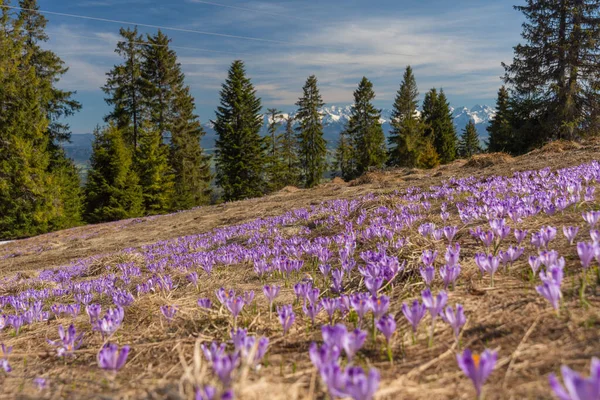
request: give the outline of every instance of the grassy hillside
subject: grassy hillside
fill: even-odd
[[[357,311],[335,311],[333,321],[353,329],[356,324],[368,335],[351,363],[368,371],[375,367],[380,377],[376,399],[474,399],[474,389],[457,364],[456,355],[465,349],[497,351],[497,363],[484,388],[486,399],[552,398],[547,375],[560,372],[561,363],[587,375],[591,357],[599,355],[600,319],[596,260],[590,268],[584,304],[579,299],[578,287],[582,269],[577,250],[563,235],[562,226],[580,227],[574,242],[591,242],[589,225],[581,214],[599,209],[598,196],[600,143],[556,143],[516,159],[502,154],[483,155],[428,171],[402,169],[383,173],[370,173],[348,184],[338,179],[311,190],[288,188],[264,198],[200,208],[175,214],[81,227],[0,245],[0,298],[4,315],[18,315],[33,308],[14,301],[39,296],[42,309],[40,321],[0,330],[0,341],[14,348],[8,359],[13,371],[0,376],[4,396],[34,398],[193,398],[194,387],[211,385],[222,391],[225,387],[198,346],[224,342],[228,353],[234,352],[229,331],[235,326],[270,341],[264,359],[253,361],[258,348],[250,346],[235,356],[231,385],[237,399],[326,399],[326,388],[308,353],[312,343],[323,344],[322,327],[330,322],[326,311],[319,312],[313,323],[304,310],[313,300],[297,301],[294,286],[309,274],[321,300],[341,298],[325,265],[335,270],[347,267],[349,258],[338,251],[348,245],[356,266],[342,278],[342,296],[369,292],[367,266],[377,264],[376,253],[403,266],[396,275],[383,273],[378,299],[390,302],[387,312],[398,326],[390,342],[390,363],[384,337],[376,328],[374,340],[371,310],[360,323]],[[438,251],[432,293],[447,292],[449,306],[463,305],[467,321],[456,340],[450,326],[437,317],[432,346],[428,345],[431,317],[424,316],[413,340],[410,325],[401,311],[402,303],[420,299],[425,285],[420,273],[424,250]],[[103,316],[107,309],[123,303],[124,319],[108,342],[132,347],[125,365],[118,374],[107,374],[97,367],[97,353],[105,341],[98,330],[93,330],[83,303],[78,312],[60,312],[60,306],[88,302],[101,305]],[[511,233],[498,243],[497,251],[523,247],[523,253],[512,265],[500,266],[492,287],[488,273],[482,275],[475,261],[476,253],[495,252],[472,234],[478,227],[487,232],[503,217]],[[542,283],[529,266],[528,256],[539,256],[547,247],[565,259],[560,315],[535,289]],[[460,245],[460,273],[455,285],[445,289],[440,273],[449,242],[448,237],[427,234],[426,223],[458,229],[451,241]],[[70,357],[57,357],[56,348],[45,340],[58,340],[58,327],[72,324],[84,335],[81,347]],[[291,305],[297,318],[285,336],[275,311],[271,317],[263,288],[265,284],[282,286],[274,306]],[[246,302],[237,320],[228,310],[234,303],[221,294],[223,306],[215,293],[219,288],[232,289]],[[558,229],[555,237],[538,250],[535,235],[549,226]],[[582,197],[562,210],[554,209],[555,202],[578,192]],[[177,308],[172,320],[161,313],[161,305]],[[32,380],[44,377],[49,387],[39,392]],[[527,230],[527,238],[518,244],[513,230]],[[198,298],[211,299],[211,308],[198,307]],[[342,369],[348,356],[342,355]]]

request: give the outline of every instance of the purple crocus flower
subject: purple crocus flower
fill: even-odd
[[[421,267],[419,271],[427,287],[430,287],[435,278],[435,267],[431,265],[423,267]]]
[[[344,271],[341,269],[333,269],[332,272],[332,290],[336,293],[341,293],[343,289],[342,283],[343,281]]]
[[[378,330],[382,332],[385,337],[387,342],[389,343],[392,336],[396,329],[396,324],[395,320],[393,316],[388,313],[379,319],[376,325]]]
[[[528,233],[528,230],[524,230],[516,229],[514,231],[515,238],[517,242],[517,245],[520,245],[526,237]]]
[[[99,352],[97,356],[98,364],[100,368],[114,373],[121,369],[125,364],[129,353],[130,347],[126,345],[119,350],[118,344],[108,343],[103,346],[103,347]]]
[[[455,312],[450,305],[441,313],[442,320],[449,324],[453,329],[455,337],[458,338],[460,331],[462,327],[466,322],[466,318],[463,310],[463,306],[457,303]]]
[[[423,303],[430,313],[433,319],[434,319],[440,314],[448,299],[447,295],[445,291],[440,291],[436,297],[434,297],[429,289],[425,289],[422,294]]]
[[[326,345],[330,346],[335,346],[342,350],[344,339],[348,332],[346,326],[342,324],[338,324],[334,325],[323,325],[321,329],[323,340]]]
[[[489,255],[481,254],[475,254],[475,261],[481,271],[490,274],[491,278],[491,285],[493,288],[493,277],[499,266],[500,262],[499,258],[494,256],[490,254]]]
[[[367,289],[368,289],[372,296],[376,297],[378,291],[381,287],[383,283],[383,278],[381,277],[374,278],[370,277],[366,277],[368,278],[365,278],[365,285]]]
[[[210,346],[206,346],[203,342],[200,346],[204,354],[206,360],[211,364],[217,357],[221,357],[225,355],[225,351],[226,347],[225,343],[217,344],[216,342],[211,342]]]
[[[580,242],[577,245],[577,252],[579,256],[581,263],[582,267],[586,270],[588,269],[591,263],[594,258],[595,252],[595,248],[593,244],[594,243]]]
[[[374,368],[371,368],[367,376],[361,367],[349,367],[346,373],[347,377],[344,392],[354,400],[372,400],[379,387],[380,376],[378,371]]]
[[[590,232],[590,236],[594,244],[594,245],[598,245],[600,242],[600,230],[591,230]]]
[[[37,387],[39,391],[42,391],[48,388],[49,387],[47,379],[46,379],[42,377],[36,377],[33,381],[34,383]]]
[[[563,364],[561,371],[564,384],[564,388],[559,382],[555,374],[550,374],[549,381],[551,387],[557,397],[561,400],[595,400],[600,399],[600,359],[593,357],[591,363],[589,378],[584,378],[579,374]]]
[[[436,318],[443,310],[448,298],[445,291],[440,291],[436,297],[434,297],[429,289],[422,292],[423,303],[427,308],[430,313],[432,320],[429,341],[429,345],[432,346],[433,344],[433,334],[434,336]]]
[[[582,216],[585,221],[589,224],[591,228],[594,228],[596,224],[600,221],[600,211],[588,211],[590,212],[586,212],[582,213]]]
[[[178,309],[174,306],[164,305],[160,307],[161,312],[168,322],[172,321]]]
[[[444,234],[451,245],[455,236],[458,231],[458,228],[455,226],[447,226],[443,228]]]
[[[375,319],[379,319],[386,313],[388,309],[390,304],[390,300],[388,296],[382,295],[378,297],[374,297],[370,299],[370,307],[373,312]]]
[[[197,287],[198,285],[198,275],[196,271],[189,273],[186,277],[193,285]]]
[[[402,306],[402,311],[404,315],[411,325],[413,330],[413,336],[420,322],[425,315],[427,308],[424,304],[420,304],[418,300],[414,300],[410,308],[405,302]]]
[[[212,307],[212,301],[208,298],[202,298],[198,299],[197,303],[199,307],[209,309]]]
[[[75,350],[79,349],[82,343],[83,339],[83,332],[77,335],[76,330],[73,324],[71,324],[66,331],[62,325],[59,325],[58,330],[60,340],[54,341],[48,340],[48,343],[53,346],[57,347],[57,353],[59,357],[64,356],[72,356]]]
[[[444,234],[444,230],[440,228],[441,229],[435,229],[431,232],[431,236],[435,241],[439,241],[443,238]]]
[[[266,298],[268,299],[269,303],[269,318],[271,319],[273,304],[274,300],[279,294],[280,290],[280,286],[272,285],[265,285],[263,288],[263,292]]]
[[[307,317],[308,316],[311,320],[312,324],[314,325],[316,316],[319,314],[322,309],[322,306],[320,302],[317,302],[313,303],[304,303],[302,307],[303,311]]]
[[[433,265],[438,254],[438,252],[436,251],[428,250],[424,250],[422,254],[422,261],[426,266],[430,266]]]
[[[2,358],[0,360],[0,367],[7,373],[11,373],[12,369],[8,361],[8,357],[9,355],[12,351],[12,346],[7,346],[6,347],[4,343],[0,344],[0,350],[2,354]]]
[[[333,317],[335,312],[338,308],[339,307],[339,303],[338,299],[334,298],[325,298],[321,299],[321,304],[323,308],[327,313],[329,318],[329,323],[332,324],[333,322]]]
[[[312,363],[320,370],[325,366],[333,363],[337,363],[340,356],[341,349],[336,346],[330,346],[326,344],[319,346],[316,343],[312,342],[309,348],[309,355]]]
[[[441,267],[439,272],[442,279],[444,283],[444,287],[446,291],[451,284],[453,287],[461,271],[461,266],[457,264],[453,266],[445,265]]]
[[[101,310],[101,305],[99,304],[90,304],[86,306],[86,313],[88,314],[90,321],[90,322],[93,326],[98,320],[100,316]]]
[[[559,308],[559,303],[562,296],[560,284],[554,280],[549,279],[542,282],[542,285],[536,286],[536,291],[551,303],[552,307],[558,312]]]
[[[445,257],[445,262],[446,260],[447,265],[454,266],[458,264],[460,255],[460,244],[455,242],[454,246],[448,246],[446,250]]]
[[[217,357],[214,359],[212,364],[213,370],[219,379],[225,387],[229,387],[231,383],[232,379],[232,374],[235,369],[239,363],[239,356],[235,354],[231,355],[226,353],[225,355]]]
[[[294,285],[294,291],[296,295],[298,301],[301,299],[306,299],[307,295],[309,289],[312,288],[312,284],[305,282],[300,282]]]
[[[564,235],[567,239],[569,242],[569,244],[573,245],[574,241],[575,238],[579,230],[579,227],[575,227],[569,226],[570,227],[564,226],[563,227],[563,231]]]
[[[242,297],[240,296],[236,296],[231,298],[227,298],[225,304],[227,308],[231,313],[234,319],[234,329],[237,325],[237,318],[240,313],[245,305]]]
[[[242,296],[244,303],[244,304],[249,306],[254,300],[255,296],[255,294],[253,290],[249,290],[251,291],[245,291]]]
[[[365,342],[367,336],[366,332],[359,329],[354,330],[349,332],[345,335],[343,339],[342,346],[348,358],[348,361],[351,362],[356,353],[361,349]]]
[[[356,312],[359,318],[359,325],[361,324],[365,314],[369,311],[370,307],[370,297],[365,293],[354,293],[350,298],[351,306]]]
[[[288,331],[295,321],[295,314],[292,308],[292,305],[284,305],[277,308],[278,317],[283,329],[284,337]]]
[[[263,288],[263,292],[265,296],[268,300],[271,306],[276,297],[279,295],[280,290],[280,286],[272,285],[265,285]]]
[[[530,266],[532,270],[534,275],[537,274],[538,271],[540,266],[541,266],[541,259],[538,257],[534,256],[530,256],[528,260]]]
[[[481,400],[482,388],[485,382],[494,369],[497,358],[497,353],[486,349],[481,355],[473,354],[467,349],[461,354],[457,354],[457,361],[460,368],[467,377],[472,381],[476,391],[477,398]]]

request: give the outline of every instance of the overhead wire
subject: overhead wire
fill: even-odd
[[[359,50],[357,49],[350,49],[338,46],[326,46],[278,40],[253,37],[212,32],[166,26],[118,20],[66,13],[44,10],[24,8],[16,6],[4,5],[0,4],[0,8],[5,8],[33,12],[44,14],[62,16],[102,22],[106,22],[124,25],[138,26],[177,32],[190,33],[235,39],[239,39],[266,43],[281,44],[293,46],[318,48],[326,50]],[[382,54],[400,56],[414,56],[414,54],[385,52],[378,52]]]

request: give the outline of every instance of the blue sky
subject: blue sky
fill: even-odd
[[[233,59],[242,59],[265,107],[277,107],[285,111],[292,111],[307,75],[317,75],[324,101],[329,104],[348,104],[352,102],[352,92],[363,75],[374,81],[377,107],[390,108],[407,64],[413,65],[421,94],[433,87],[443,87],[452,105],[470,107],[476,104],[493,104],[503,70],[500,63],[512,60],[512,47],[519,41],[522,18],[512,7],[518,0],[370,0],[264,0],[260,1],[228,0],[205,1],[201,0],[38,0],[41,10],[168,27],[190,32],[163,30],[172,39],[193,94],[202,123],[212,119],[219,100],[219,90]],[[101,86],[105,83],[105,73],[121,61],[114,51],[121,24],[55,15],[46,15],[48,19],[49,46],[71,67],[60,86],[77,91],[76,97],[83,105],[83,110],[69,120],[74,133],[91,132],[107,111]],[[155,33],[155,28],[139,27],[141,33]],[[206,35],[197,32],[215,33],[219,35]],[[240,37],[260,39],[248,40]]]

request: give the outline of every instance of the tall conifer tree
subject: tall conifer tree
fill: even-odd
[[[68,70],[63,61],[53,52],[42,47],[43,43],[47,42],[49,38],[45,31],[47,20],[39,11],[37,0],[19,0],[20,10],[16,20],[22,28],[23,44],[23,51],[27,56],[30,65],[35,69],[38,79],[41,105],[48,119],[48,127],[46,132],[48,143],[46,150],[49,155],[48,173],[52,175],[54,183],[50,189],[53,193],[54,203],[57,207],[56,218],[51,221],[49,229],[53,230],[67,228],[81,223],[82,204],[82,195],[78,171],[73,161],[68,159],[61,145],[70,140],[70,126],[64,122],[64,118],[72,115],[81,109],[81,104],[73,99],[75,92],[57,88],[56,85],[60,79]]]
[[[92,149],[91,168],[89,172],[85,189],[86,193],[86,220],[93,223],[117,220],[141,216],[143,212],[143,195],[138,176],[132,167],[133,162],[130,147],[126,145],[121,132],[113,123],[103,129],[97,128],[95,132],[95,138]]]
[[[137,149],[141,125],[146,117],[143,99],[145,86],[142,76],[142,37],[136,28],[132,29],[121,28],[120,33],[122,40],[118,42],[115,52],[124,59],[123,63],[115,66],[107,75],[108,79],[103,91],[109,96],[105,100],[107,104],[113,106],[113,110],[105,117],[105,122],[113,122],[122,133],[126,143],[132,147],[135,153]]]
[[[427,126],[425,132],[425,137],[431,140],[442,164],[448,163],[452,161],[456,158],[458,140],[453,122],[449,104],[443,90],[438,93],[436,89],[431,89],[426,95],[424,100],[422,118]]]
[[[481,153],[481,151],[478,133],[476,129],[474,121],[471,119],[467,124],[462,133],[461,138],[459,144],[459,156],[465,158],[469,158],[475,154]]]
[[[410,66],[407,66],[404,75],[403,80],[397,93],[393,107],[391,124],[393,128],[388,139],[390,148],[388,163],[393,166],[400,166],[413,167],[417,166],[419,155],[422,151],[425,131],[425,126],[417,112],[418,98],[419,93],[414,75]]]
[[[47,150],[49,139],[47,134],[49,123],[44,103],[46,92],[39,90],[44,85],[31,60],[33,52],[25,50],[26,46],[23,32],[23,21],[19,19],[13,22],[9,9],[0,6],[0,86],[0,152],[0,238],[15,238],[33,235],[47,231],[53,219],[57,218],[57,209],[54,203],[55,197],[51,191],[54,181],[48,170],[50,158]],[[0,0],[0,5],[6,5],[5,0]]]
[[[355,177],[356,167],[356,158],[354,152],[354,147],[352,144],[352,139],[347,131],[340,132],[338,144],[335,155],[335,168],[340,172],[341,176],[344,180],[350,180]]]
[[[436,150],[440,157],[440,161],[443,165],[456,159],[457,151],[458,140],[453,122],[449,104],[443,90],[440,90],[436,103],[436,117],[433,122],[434,136],[434,145]]]
[[[298,133],[299,151],[299,155],[302,173],[302,178],[304,186],[309,188],[318,185],[326,168],[327,143],[323,136],[323,132],[322,115],[320,109],[325,105],[319,92],[317,85],[317,77],[311,74],[308,78],[303,88],[303,95],[296,104],[299,107],[296,116],[299,125],[296,129]]]
[[[285,186],[298,186],[300,181],[300,174],[298,154],[298,141],[293,126],[295,118],[291,116],[284,117],[285,125],[285,129],[281,139],[281,154],[283,162],[282,166],[283,170],[282,178]]]
[[[525,5],[514,7],[525,15],[526,21],[523,25],[522,36],[526,43],[514,46],[514,59],[511,65],[503,64],[506,70],[505,83],[510,84],[515,96],[515,108],[524,107],[529,115],[539,119],[542,128],[523,132],[527,134],[525,145],[529,147],[542,144],[545,140],[559,138],[572,139],[584,129],[597,128],[597,121],[592,119],[600,103],[599,79],[600,75],[600,43],[597,39],[600,35],[600,2],[596,0],[573,0],[551,1],[527,0]]]
[[[191,95],[189,87],[185,85],[185,76],[177,59],[177,54],[170,47],[171,40],[159,30],[156,35],[147,35],[147,41],[142,47],[141,77],[144,109],[147,110],[148,118],[153,129],[158,131],[162,140],[170,142],[169,165],[174,174],[174,191],[172,195],[172,207],[177,210],[190,208],[209,203],[211,194],[210,185],[210,157],[204,154],[200,142],[205,133],[194,110],[194,99]],[[163,165],[155,165],[154,169],[163,169]]]
[[[226,201],[237,200],[259,196],[265,193],[266,185],[264,180],[265,160],[264,142],[260,135],[263,119],[261,112],[261,101],[245,71],[244,62],[237,60],[232,63],[227,78],[222,86],[220,105],[217,110],[214,128],[218,136],[216,143],[216,157],[217,183],[223,190],[223,196]]]
[[[489,134],[489,139],[487,144],[489,152],[502,152],[513,153],[515,149],[515,138],[513,135],[513,129],[511,125],[511,112],[509,106],[509,94],[504,85],[499,89],[496,104],[495,116],[491,120],[487,130]]]
[[[371,167],[382,168],[387,158],[385,143],[385,137],[380,122],[381,112],[373,106],[372,102],[375,97],[372,83],[364,76],[354,94],[354,103],[346,130],[352,141],[354,148],[354,157],[356,157],[356,169],[350,174],[356,177],[361,175]]]
[[[174,102],[175,113],[171,129],[170,156],[170,164],[174,174],[174,188],[172,208],[176,210],[186,209],[210,203],[211,191],[210,183],[212,176],[210,169],[210,157],[204,152],[200,142],[205,133],[194,110],[194,100],[189,91],[189,87],[185,87],[177,93]]]
[[[268,131],[268,135],[266,138],[267,162],[266,173],[266,177],[268,184],[269,191],[271,192],[279,190],[286,185],[284,174],[285,174],[285,164],[282,152],[282,145],[283,135],[278,132],[283,117],[280,110],[273,108],[267,109]]]
[[[171,209],[174,184],[174,177],[168,161],[169,154],[169,150],[167,145],[163,143],[161,131],[154,125],[149,122],[145,122],[141,127],[140,132],[137,161],[139,173],[139,181],[142,191],[144,202],[144,206],[146,214],[156,214],[165,213]]]

